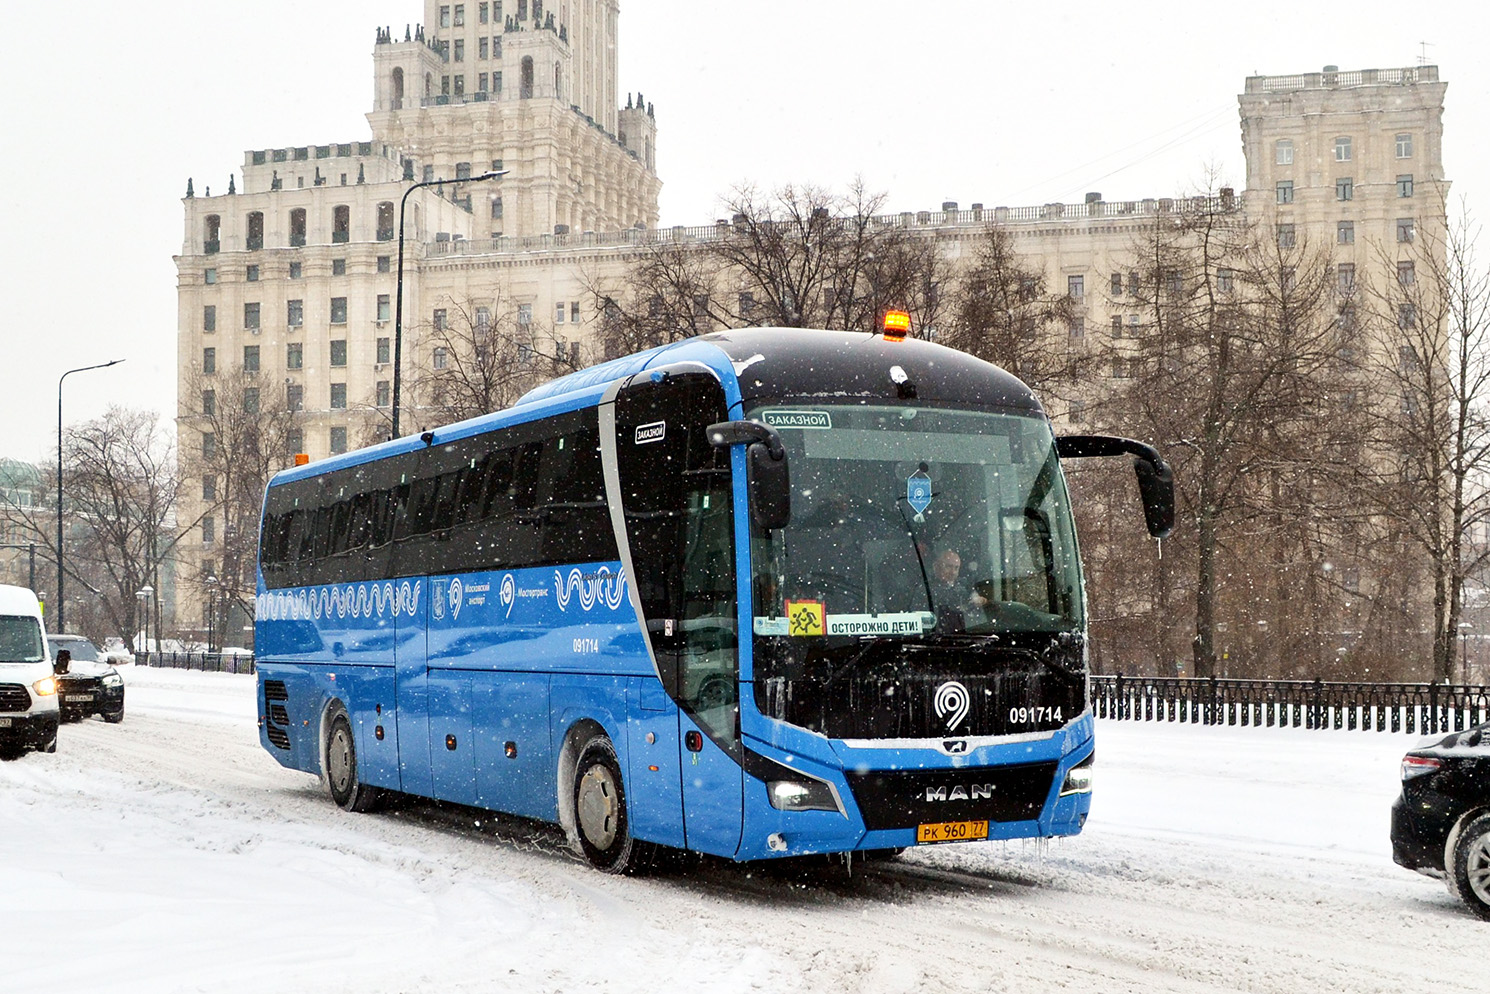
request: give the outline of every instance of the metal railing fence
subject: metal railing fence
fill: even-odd
[[[235,653],[181,652],[160,652],[138,653],[134,654],[136,665],[158,668],[168,668],[239,674],[251,674],[255,672],[254,656]]]

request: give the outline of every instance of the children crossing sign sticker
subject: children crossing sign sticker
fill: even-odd
[[[932,483],[924,468],[909,477],[907,485],[907,501],[918,515],[923,513],[929,506],[932,500]]]
[[[785,611],[789,624],[789,633],[793,636],[822,636],[825,631],[825,605],[822,601],[799,600],[788,600],[785,604]]]

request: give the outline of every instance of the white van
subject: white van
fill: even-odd
[[[0,584],[0,757],[14,758],[28,749],[55,752],[59,719],[58,686],[48,648],[38,599],[30,589]]]

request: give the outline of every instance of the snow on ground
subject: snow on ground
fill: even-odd
[[[111,727],[96,719],[63,728],[58,752],[0,765],[0,991],[131,992],[310,990],[333,992],[774,992],[1123,991],[1390,992],[1469,989],[1482,983],[1489,927],[1458,907],[1442,884],[1392,865],[1386,829],[1401,754],[1416,740],[1387,734],[1099,722],[1097,795],[1085,834],[1059,843],[972,844],[914,850],[892,864],[838,868],[685,864],[645,879],[611,879],[576,862],[549,827],[413,802],[374,815],[349,815],[332,805],[314,778],[283,769],[257,745],[253,677],[129,668],[126,722]]]

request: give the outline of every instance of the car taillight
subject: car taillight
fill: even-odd
[[[1411,755],[1407,755],[1403,758],[1401,766],[1401,779],[1405,781],[1426,774],[1435,772],[1441,768],[1441,761],[1434,758]]]

